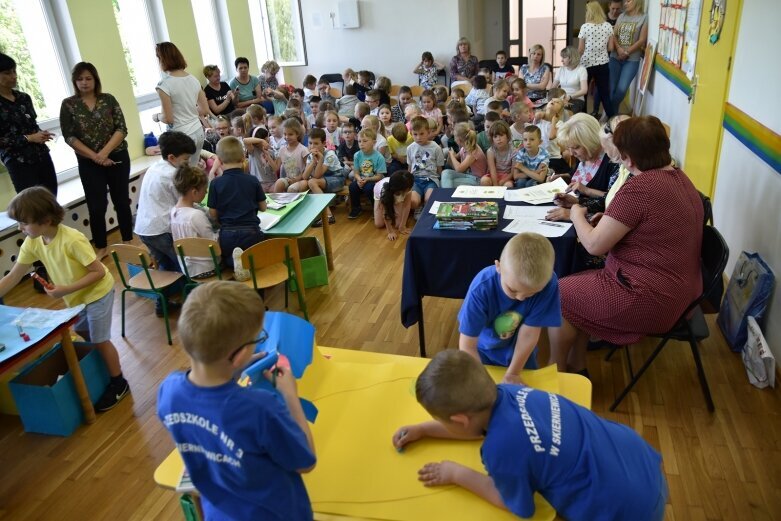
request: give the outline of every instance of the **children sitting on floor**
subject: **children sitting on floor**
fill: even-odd
[[[388,138],[391,134],[392,126],[393,125],[391,108],[388,104],[384,104],[379,107],[377,115],[378,118],[382,124],[383,132],[384,137]]]
[[[95,410],[102,412],[111,409],[130,392],[128,383],[122,375],[119,356],[111,340],[111,326],[114,297],[114,278],[97,257],[88,239],[80,232],[63,224],[65,212],[51,192],[42,186],[35,186],[23,190],[12,199],[7,208],[9,218],[18,222],[18,228],[25,236],[12,269],[0,281],[0,299],[4,296],[32,271],[34,262],[39,261],[43,263],[51,282],[44,290],[51,297],[64,300],[67,307],[86,305],[79,314],[74,330],[97,349],[105,363],[111,378],[107,387],[95,404]]]
[[[426,118],[432,118],[436,121],[437,125],[436,133],[437,135],[441,133],[443,129],[443,114],[439,107],[438,108],[436,97],[433,91],[429,90],[425,90],[421,95],[420,99],[421,101],[420,105],[421,115]]]
[[[288,189],[290,191],[301,192],[308,189],[315,193],[334,193],[339,191],[344,187],[345,181],[341,164],[335,152],[326,148],[326,132],[322,129],[315,128],[309,132],[309,153],[306,166],[303,172],[303,180]],[[335,224],[335,219],[330,208],[326,208],[329,224]],[[319,218],[312,226],[316,227],[322,226],[322,222]]]
[[[375,149],[376,133],[372,128],[363,128],[358,135],[358,141],[360,149],[354,156],[353,171],[353,182],[349,185],[350,201],[351,210],[348,215],[348,219],[356,219],[362,212],[360,199],[362,194],[372,198],[374,185],[384,177],[387,169],[384,157]]]
[[[407,129],[403,122],[392,123],[391,135],[387,138],[389,150],[393,159],[388,166],[388,173],[389,175],[399,170],[406,170],[407,166],[406,151],[408,147],[413,141],[412,134]]]
[[[510,116],[513,122],[510,127],[511,133],[511,147],[517,151],[523,146],[523,136],[525,128],[532,118],[532,113],[528,107],[523,103],[516,102],[510,108]]]
[[[542,327],[558,327],[561,322],[558,279],[553,270],[554,262],[554,250],[549,240],[541,235],[532,233],[521,233],[511,238],[503,249],[499,260],[482,270],[474,277],[458,315],[460,337],[459,349],[468,353],[486,364],[507,367],[504,383],[521,383],[520,372],[523,368],[537,369],[535,351]]]
[[[332,110],[330,110],[324,113],[324,128],[326,136],[325,144],[326,150],[335,151],[338,147],[341,140],[341,130],[339,126],[339,116],[337,112]]]
[[[529,518],[535,514],[535,491],[545,498],[562,518],[573,521],[614,520],[660,521],[664,519],[667,496],[667,486],[659,454],[631,428],[605,419],[561,396],[519,385],[495,384],[485,368],[463,352],[445,349],[436,355],[416,381],[416,399],[435,420],[401,427],[393,434],[392,443],[399,452],[415,441],[429,437],[459,440],[483,440],[480,452],[487,475],[452,461],[426,464],[418,473],[418,478],[427,487],[457,485],[470,491],[499,508],[508,510],[520,517]]]
[[[564,112],[564,100],[559,98],[553,98],[547,104],[545,110],[535,114],[535,125],[540,129],[542,136],[542,146],[549,155],[549,169],[556,173],[564,173],[569,172],[570,168],[568,163],[563,159],[561,148],[557,142],[558,128],[563,122]]]
[[[355,105],[360,102],[360,101],[356,95],[356,88],[352,85],[346,85],[344,88],[344,93],[342,97],[336,100],[336,106],[339,116],[349,117],[354,115],[355,109]]]
[[[260,229],[260,223],[257,212],[266,210],[266,196],[258,179],[242,171],[243,153],[241,142],[233,137],[225,137],[218,143],[217,154],[225,167],[223,175],[213,180],[209,188],[207,203],[211,219],[220,224],[219,242],[224,265],[233,270],[233,250],[237,247],[245,249],[263,240],[264,236]]]
[[[407,147],[407,163],[409,170],[415,177],[412,196],[412,208],[418,208],[428,200],[434,188],[437,188],[444,161],[444,157],[441,147],[432,141],[429,121],[423,117],[417,117],[412,120],[412,133],[414,142]]]
[[[473,114],[478,115],[485,115],[485,103],[490,97],[490,95],[486,89],[487,87],[485,76],[477,75],[472,78],[472,85],[473,87],[467,95],[465,99],[466,104],[472,109]]]
[[[503,120],[498,120],[491,125],[488,135],[491,141],[491,146],[486,154],[487,161],[489,172],[489,177],[484,176],[481,180],[481,185],[486,186],[500,186],[513,187],[512,168],[512,160],[515,153],[510,143],[511,133],[509,126]]]
[[[342,139],[337,151],[337,157],[344,166],[343,172],[351,179],[353,178],[353,161],[355,153],[360,149],[356,137],[356,130],[353,122],[349,121],[344,123],[341,128]]]
[[[208,184],[207,174],[199,168],[185,163],[178,167],[174,176],[174,186],[180,195],[177,203],[170,213],[172,236],[174,241],[187,238],[202,238],[217,240],[218,236],[208,216],[208,209],[200,204],[206,195]],[[186,273],[193,279],[199,279],[211,277],[216,273],[213,258],[186,256],[184,266],[180,256],[178,259],[183,272],[186,266]]]
[[[527,95],[527,86],[525,80],[519,77],[515,77],[511,83],[512,95],[508,98],[508,102],[512,105],[513,103],[522,102],[528,106],[530,110],[534,110],[534,105]]]
[[[404,169],[394,173],[376,183],[374,187],[374,223],[377,228],[385,227],[388,240],[395,241],[400,234],[408,234],[409,230],[406,227],[411,207],[411,193],[414,182],[414,176]]]
[[[392,115],[392,122],[405,122],[405,109],[409,104],[413,103],[413,99],[411,89],[407,86],[403,86],[399,88],[398,98],[398,102],[391,107]]]
[[[302,180],[302,174],[306,164],[306,158],[309,152],[305,146],[300,143],[304,135],[304,130],[301,124],[295,119],[286,119],[283,124],[283,135],[287,144],[280,149],[278,158],[280,166],[279,171],[279,179],[275,182],[274,191],[278,193],[289,191],[289,188]]]
[[[531,124],[524,129],[523,140],[523,146],[516,154],[513,160],[513,176],[516,188],[530,187],[545,182],[549,173],[548,168],[549,157],[547,152],[541,145],[541,132],[539,128]]]
[[[313,469],[316,461],[313,439],[297,393],[295,380],[290,368],[278,366],[274,371],[275,392],[237,385],[234,375],[256,359],[255,348],[268,337],[263,325],[265,309],[263,301],[252,288],[238,282],[218,281],[197,286],[190,294],[179,317],[179,335],[190,362],[190,370],[171,373],[160,386],[157,398],[157,414],[176,444],[194,485],[200,496],[205,519],[312,519],[313,513],[301,475]],[[271,373],[267,372],[264,377],[271,379]]]
[[[491,145],[491,141],[489,135],[488,135],[491,127],[495,122],[500,120],[500,116],[497,112],[489,111],[485,116],[483,123],[484,130],[478,133],[477,142],[480,147],[486,154]]]
[[[451,148],[448,152],[451,169],[442,170],[442,188],[454,188],[461,185],[479,186],[481,179],[488,174],[487,160],[485,154],[477,144],[477,134],[464,121],[455,125],[454,134],[455,142],[460,148],[457,155]]]

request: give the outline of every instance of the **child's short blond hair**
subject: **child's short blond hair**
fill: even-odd
[[[521,284],[530,289],[540,291],[552,278],[555,256],[553,246],[547,238],[539,234],[526,232],[514,236],[503,248],[500,259],[500,264],[510,270]]]
[[[244,150],[240,141],[235,136],[226,136],[219,140],[216,147],[216,152],[218,157],[223,164],[240,163],[244,161]]]
[[[530,112],[530,108],[522,101],[514,102],[510,107],[510,114],[513,119],[519,114],[526,112],[526,113]]]
[[[408,138],[408,131],[405,124],[400,122],[396,122],[398,123],[393,124],[391,131],[392,135],[399,143],[404,144]]]
[[[420,132],[425,130],[429,130],[429,123],[427,118],[420,116],[415,116],[411,121],[411,127],[413,131]]]
[[[427,119],[428,125],[429,130],[437,130],[439,125],[436,119],[429,117],[425,119]]]
[[[377,137],[377,133],[374,129],[370,128],[363,128],[358,134],[358,136],[367,139],[374,141],[376,141]]]
[[[179,335],[185,350],[192,359],[208,365],[228,359],[240,346],[256,338],[263,324],[265,309],[263,301],[255,290],[241,283],[232,281],[217,281],[198,285],[188,296],[179,316]]]
[[[488,410],[495,404],[497,393],[496,385],[484,367],[477,359],[463,351],[452,349],[445,349],[434,356],[416,381],[416,399],[434,418],[447,421],[455,414],[472,414]]]

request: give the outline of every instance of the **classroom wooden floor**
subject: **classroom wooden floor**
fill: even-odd
[[[593,410],[604,417],[630,425],[662,454],[670,488],[667,520],[781,520],[781,399],[777,391],[756,389],[749,385],[739,356],[731,353],[711,319],[711,337],[702,344],[703,359],[716,406],[714,415],[706,411],[688,345],[674,343],[667,348],[615,414],[606,410],[628,376],[621,355],[605,363],[604,351],[590,352],[589,367],[594,383]],[[127,338],[120,337],[119,299],[117,295],[113,333],[132,392],[116,409],[98,416],[96,424],[81,427],[72,437],[64,438],[24,433],[17,417],[0,415],[0,520],[182,520],[176,493],[156,487],[151,477],[154,470],[174,446],[155,414],[156,387],[169,372],[187,367],[187,360],[175,336],[173,348],[167,345],[162,320],[155,317],[151,301],[129,296]],[[417,352],[417,329],[404,329],[400,322],[399,304],[405,239],[390,243],[382,232],[375,229],[367,213],[355,221],[348,221],[343,207],[336,209],[337,224],[332,228],[335,263],[329,286],[307,290],[307,301],[319,344],[415,356]],[[426,298],[425,309],[429,355],[457,344],[456,314],[461,301]],[[35,293],[27,281],[7,296],[7,305],[56,307],[61,304]],[[282,291],[271,290],[268,303],[273,310],[282,308]],[[633,351],[636,365],[650,350],[650,343]],[[543,346],[541,360],[547,360],[547,349]]]

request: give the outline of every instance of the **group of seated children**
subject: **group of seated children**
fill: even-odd
[[[521,369],[536,367],[535,347],[542,327],[559,325],[561,318],[552,244],[544,237],[529,232],[512,237],[493,266],[486,267],[473,280],[459,315],[460,331],[459,350],[446,349],[435,356],[415,382],[416,398],[434,420],[402,426],[387,436],[402,458],[406,447],[423,438],[482,440],[481,454],[487,475],[450,460],[425,464],[416,477],[425,486],[459,485],[492,504],[524,518],[535,515],[534,493],[540,493],[562,517],[571,520],[603,519],[657,521],[663,520],[668,489],[659,454],[629,427],[602,418],[562,396],[530,388],[523,383]],[[311,471],[316,463],[314,441],[297,396],[295,379],[285,367],[264,376],[276,382],[277,392],[239,387],[233,377],[252,360],[256,343],[267,336],[263,327],[264,303],[253,290],[234,282],[214,282],[197,288],[185,304],[179,322],[182,340],[191,362],[191,370],[170,375],[162,384],[158,396],[158,414],[176,442],[195,486],[199,490],[207,518],[312,519],[311,503],[300,474]],[[418,181],[406,170],[379,181],[406,195],[388,200],[389,209],[409,199],[411,187]],[[508,367],[502,383],[497,385],[480,362]]]

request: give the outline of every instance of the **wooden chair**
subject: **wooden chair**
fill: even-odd
[[[329,90],[330,95],[336,99],[338,99],[342,97],[342,91],[340,88],[334,87],[330,87]]]
[[[423,91],[425,90],[422,86],[418,85],[415,85],[410,87],[413,98],[419,98]]]
[[[463,90],[465,95],[468,95],[469,93],[472,89],[472,85],[469,83],[464,83],[466,84],[461,84],[456,86],[455,88],[459,88]]]
[[[172,287],[183,277],[183,273],[157,270],[150,267],[153,263],[149,253],[146,249],[131,245],[123,244],[115,244],[108,247],[116,266],[123,288],[121,295],[121,316],[122,324],[121,335],[125,338],[125,294],[130,292],[145,296],[159,299],[162,308],[168,343],[172,346],[172,341],[169,322],[167,298],[164,291]],[[131,276],[127,274],[123,264],[141,266],[143,271]]]
[[[243,266],[251,271],[251,279],[244,283],[257,290],[274,286],[284,282],[285,286],[285,308],[288,308],[288,299],[289,283],[291,279],[295,280],[300,309],[304,312],[304,319],[309,320],[305,299],[305,293],[302,270],[296,238],[275,238],[263,241],[250,247],[243,252],[241,258]]]
[[[221,250],[218,241],[204,238],[191,237],[193,238],[184,238],[174,242],[174,246],[179,256],[180,263],[183,268],[186,281],[184,291],[185,297],[196,287],[200,284],[217,280],[229,280],[230,274],[224,272],[220,266]],[[208,277],[194,278],[190,275],[185,260],[186,256],[193,257],[209,258],[213,261],[214,274]]]
[[[394,97],[398,97],[399,91],[401,87],[400,85],[394,85],[396,84],[392,85],[389,92],[389,96],[393,98]]]

